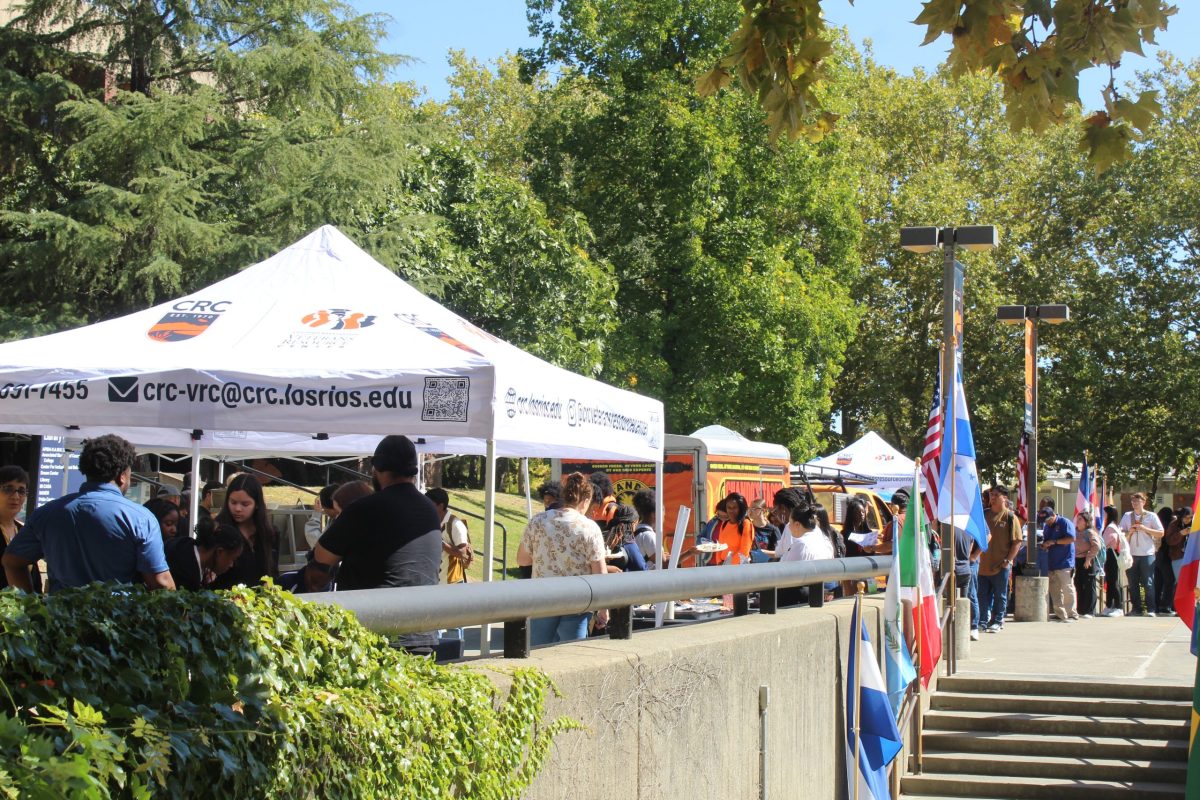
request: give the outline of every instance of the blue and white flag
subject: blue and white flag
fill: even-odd
[[[846,709],[846,729],[848,797],[854,798],[857,781],[859,800],[888,800],[890,796],[887,777],[887,767],[902,748],[901,736],[891,711],[886,690],[865,625],[861,620],[857,606],[851,620],[852,635],[849,650]],[[854,728],[856,706],[860,708],[858,719],[859,741],[857,770]],[[855,671],[858,670],[859,692],[855,698]]]
[[[938,501],[938,519],[971,536],[982,551],[987,549],[988,534],[976,464],[976,454],[967,404],[963,388],[961,363],[956,360],[954,398],[953,406],[948,409],[946,431],[943,436]]]
[[[901,532],[896,524],[894,555],[885,593],[884,614],[884,656],[887,693],[894,717],[898,719],[906,688],[916,679],[916,671],[903,629],[902,605],[900,601],[901,569],[900,563],[902,550],[898,545]],[[908,513],[921,513],[921,507],[915,503],[910,505]]]

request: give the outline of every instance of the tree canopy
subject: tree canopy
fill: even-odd
[[[1079,104],[1078,73],[1094,65],[1108,65],[1111,79],[1103,91],[1103,108],[1077,122],[1082,144],[1099,172],[1131,155],[1131,145],[1146,133],[1161,110],[1153,89],[1131,97],[1124,96],[1111,75],[1126,54],[1143,55],[1143,44],[1154,43],[1156,31],[1164,30],[1177,8],[1161,0],[925,0],[915,22],[927,27],[926,45],[950,34],[952,44],[948,62],[956,76],[980,70],[996,77],[1002,89],[1008,121],[1014,130],[1038,132],[1069,117],[1069,106]],[[831,130],[837,118],[822,98],[821,88],[827,79],[832,47],[822,15],[822,0],[744,0],[740,24],[730,38],[727,52],[696,84],[703,94],[713,94],[736,79],[760,101],[773,135],[821,137]]]
[[[921,24],[955,36],[950,63],[933,73],[897,74],[825,29],[816,0],[529,0],[528,15],[538,45],[488,65],[453,52],[450,97],[434,103],[401,81],[403,60],[382,51],[383,19],[356,14],[334,0],[100,3],[35,0],[0,31],[0,255],[8,282],[0,338],[32,335],[127,313],[229,275],[327,222],[337,225],[386,265],[484,328],[558,364],[664,400],[672,433],[717,423],[788,446],[798,462],[873,427],[910,454],[919,450],[936,370],[941,315],[939,259],[901,252],[896,229],[911,224],[995,224],[1003,244],[991,253],[966,255],[966,382],[983,476],[1011,477],[1020,429],[1021,349],[1017,332],[994,321],[999,303],[1069,302],[1072,322],[1042,331],[1041,457],[1048,463],[1077,462],[1084,447],[1115,476],[1147,479],[1194,467],[1200,418],[1198,341],[1197,66],[1167,58],[1131,85],[1106,89],[1107,123],[1073,103],[1074,78],[1100,48],[1134,54],[1173,11],[1163,2],[1093,2],[1083,23],[1078,0],[925,2]],[[1104,129],[1124,142],[1111,159],[1081,138]],[[720,90],[741,69],[758,94]],[[840,435],[829,427],[835,409],[845,424]]]

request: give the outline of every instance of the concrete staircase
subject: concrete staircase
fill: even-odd
[[[924,767],[921,775],[909,774],[902,778],[902,796],[911,800],[931,798],[986,798],[993,800],[1024,798],[1108,800],[1183,798],[1184,792],[1192,688],[1188,686],[1061,679],[1043,680],[1011,675],[963,675],[940,679],[924,723]]]

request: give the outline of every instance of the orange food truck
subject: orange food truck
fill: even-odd
[[[663,494],[665,552],[669,554],[680,506],[692,509],[684,549],[692,545],[704,522],[712,517],[715,504],[730,493],[741,493],[748,502],[761,497],[770,505],[775,492],[790,484],[790,458],[788,450],[780,445],[753,441],[726,427],[715,425],[699,429],[689,436],[666,434],[664,443]],[[558,480],[563,473],[604,471],[612,478],[618,502],[630,503],[634,492],[644,488],[654,488],[655,474],[654,464],[647,462],[623,462],[564,459],[552,461],[552,476]]]

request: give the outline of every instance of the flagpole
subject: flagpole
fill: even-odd
[[[861,694],[861,664],[863,656],[861,649],[862,642],[861,631],[862,620],[861,613],[861,603],[866,583],[859,581],[857,587],[855,612],[856,628],[853,632],[856,656],[855,661],[854,688],[854,734],[855,738],[854,771],[854,793],[853,800],[859,800],[861,780],[861,738],[860,727],[862,699]]]
[[[912,606],[914,626],[914,650],[916,654],[916,679],[914,705],[916,751],[916,774],[921,774],[923,767],[923,749],[922,734],[923,728],[921,698],[921,677],[925,655],[922,650],[921,621],[922,614],[918,611],[918,603],[920,599],[919,565],[917,585],[914,592],[915,596]],[[922,466],[921,457],[915,459],[917,478],[914,478],[914,484],[918,481]],[[915,513],[923,514],[923,504],[916,504]],[[928,547],[928,542],[915,542],[916,548]],[[919,556],[919,550],[914,549],[914,555]],[[923,531],[925,526],[914,526],[914,529],[918,527]],[[898,556],[900,550],[898,542],[896,550]]]
[[[956,552],[956,526],[954,522],[955,517],[956,481],[953,475],[954,461],[956,457],[957,419],[956,397],[960,375],[960,366],[957,360],[958,339],[955,335],[952,339],[952,351],[951,356],[954,366],[954,373],[950,382],[951,390],[947,408],[950,412],[952,424],[950,428],[950,448],[949,452],[951,463],[948,468],[950,480],[950,537],[951,571],[949,585],[950,589],[951,619],[950,641],[948,665],[949,675],[955,675],[957,665],[957,630],[960,623],[957,619]],[[968,571],[969,569],[969,550],[968,552]]]

